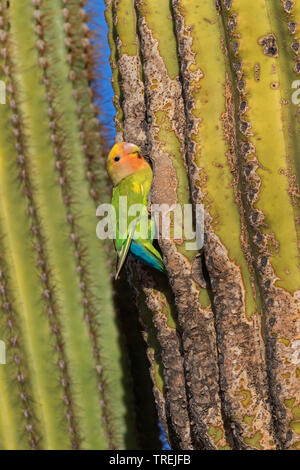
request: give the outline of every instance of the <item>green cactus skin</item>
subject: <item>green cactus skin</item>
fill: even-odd
[[[1,241],[0,264],[0,293],[1,297],[0,336],[7,346],[7,365],[0,365],[0,449],[125,449],[138,447],[134,415],[132,385],[124,368],[124,353],[116,321],[110,277],[110,262],[105,244],[96,238],[95,202],[105,199],[106,182],[101,152],[101,141],[89,84],[89,35],[81,1],[66,2],[45,0],[22,1],[6,3],[1,1],[0,14],[2,23],[0,68],[1,78],[6,83],[7,105],[0,108],[0,236]],[[80,43],[83,55],[74,57]]]

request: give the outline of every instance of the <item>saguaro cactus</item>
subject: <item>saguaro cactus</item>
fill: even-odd
[[[154,166],[153,203],[202,203],[205,209],[205,240],[202,253],[186,252],[184,244],[161,239],[160,244],[169,274],[172,296],[168,286],[160,285],[160,291],[170,302],[163,312],[159,302],[150,302],[158,288],[151,281],[141,280],[154,324],[165,313],[165,324],[175,332],[178,340],[178,357],[167,355],[166,335],[159,334],[164,382],[163,401],[158,400],[171,443],[181,448],[296,449],[300,446],[299,383],[299,313],[300,278],[299,261],[299,105],[293,103],[292,95],[299,72],[299,42],[300,6],[298,1],[249,2],[245,0],[204,1],[176,0],[165,2],[154,0],[107,0],[107,16],[115,96],[117,137],[139,144]],[[186,395],[180,394],[188,425],[180,428],[171,405],[172,397],[168,392],[170,373],[174,369],[174,360],[183,375]],[[175,302],[175,323],[168,322],[167,309]]]
[[[91,86],[92,49],[84,1],[38,0],[0,0],[0,77],[6,88],[6,103],[0,106],[0,340],[6,347],[6,365],[0,365],[0,449],[113,449],[136,448],[140,445],[135,421],[134,400],[124,341],[117,324],[110,273],[111,263],[105,244],[96,238],[96,204],[109,199],[103,163],[103,144]],[[153,424],[152,435],[148,436],[148,446],[157,446],[157,433]],[[136,368],[143,361],[140,355]]]

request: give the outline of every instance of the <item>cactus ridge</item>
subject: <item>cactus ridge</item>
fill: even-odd
[[[0,255],[0,297],[3,311],[6,313],[1,320],[1,333],[3,330],[3,338],[5,338],[7,346],[7,356],[12,356],[10,363],[12,364],[9,380],[17,382],[18,388],[17,394],[19,401],[17,418],[19,423],[15,426],[24,430],[30,448],[35,449],[39,448],[40,437],[37,420],[34,411],[31,407],[32,400],[31,387],[24,359],[25,352],[22,347],[22,339],[20,331],[18,327],[18,315],[14,308],[14,301],[9,290],[9,284],[7,274],[7,268],[4,260]],[[16,442],[15,438],[9,438],[9,428],[5,424],[1,423],[1,429],[7,429],[7,432],[1,432],[0,445],[3,449],[6,447],[4,443],[6,438],[9,442],[7,447],[12,449],[16,447]],[[2,400],[1,408],[2,412],[6,409]],[[0,242],[1,254],[3,249],[2,243]]]

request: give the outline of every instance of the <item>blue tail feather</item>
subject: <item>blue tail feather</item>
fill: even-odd
[[[141,261],[149,266],[162,272],[166,273],[166,270],[162,260],[157,257],[152,253],[144,246],[140,244],[137,243],[133,240],[130,247],[130,253],[137,259]]]

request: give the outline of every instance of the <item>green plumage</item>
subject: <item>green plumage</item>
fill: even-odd
[[[118,255],[118,264],[116,278],[117,278],[129,252],[137,259],[160,271],[165,272],[165,268],[160,253],[153,247],[153,235],[155,232],[153,225],[155,223],[148,218],[143,230],[143,223],[140,217],[140,212],[130,214],[130,208],[135,204],[143,205],[143,214],[148,214],[147,205],[148,207],[148,196],[152,181],[152,171],[150,167],[143,167],[134,173],[122,179],[118,185],[113,190],[112,204],[115,209],[116,215],[116,235],[115,244]],[[124,197],[127,197],[127,208],[125,208]],[[123,221],[124,227],[121,226]]]

